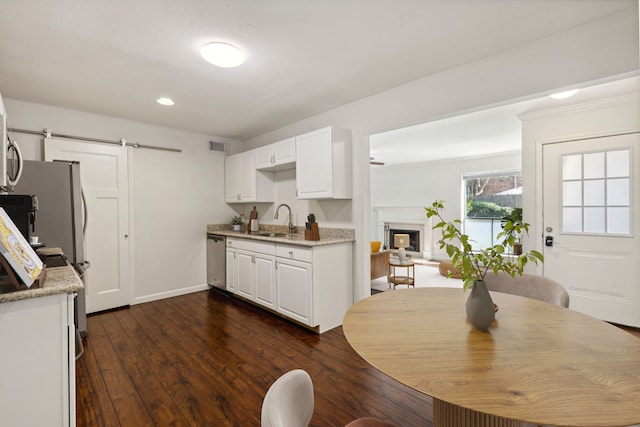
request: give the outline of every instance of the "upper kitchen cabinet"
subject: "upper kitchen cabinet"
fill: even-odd
[[[225,160],[225,194],[226,202],[230,203],[247,202],[274,202],[274,197],[273,174],[256,171],[255,150],[228,156]]]
[[[274,171],[278,171],[295,168],[295,163],[296,159],[295,152],[295,138],[291,138],[256,149],[256,170]]]
[[[351,153],[351,132],[334,127],[328,127],[296,137],[296,175],[297,195],[298,199],[348,199],[352,198]]]

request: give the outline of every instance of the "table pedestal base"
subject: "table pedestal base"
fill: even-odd
[[[522,422],[498,417],[491,415],[480,413],[445,402],[435,398],[433,400],[433,423],[434,427],[522,427]]]

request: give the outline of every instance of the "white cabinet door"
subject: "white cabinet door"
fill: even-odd
[[[256,171],[256,150],[251,151],[229,156],[225,159],[225,200],[227,203],[250,202],[274,202],[274,192],[273,173],[269,172]]]
[[[281,141],[259,148],[255,150],[256,162],[256,170],[274,171],[278,171],[295,168],[295,138],[290,138],[285,140]]]
[[[0,304],[0,342],[2,346],[0,353],[0,376],[2,383],[0,390],[0,425],[5,426],[75,426],[75,326],[73,322],[73,295],[58,294]]]
[[[274,270],[275,260],[275,256],[242,250],[238,250],[236,254],[237,294],[245,298],[256,302],[264,306],[275,309],[275,274]]]
[[[275,270],[275,256],[256,253],[254,256],[254,272],[255,294],[255,301],[260,304],[275,310],[276,293]]]
[[[240,177],[240,187],[241,201],[256,201],[256,178],[255,155],[254,151],[240,153],[240,171],[239,169]]]
[[[248,201],[256,201],[256,195],[255,159],[253,151],[229,156],[225,159],[225,201],[229,203]]]
[[[274,145],[272,144],[267,146],[256,149],[255,155],[256,169],[263,169],[270,168],[274,163]]]
[[[349,132],[331,127],[328,127],[296,137],[296,175],[297,195],[298,199],[325,199],[329,198],[342,199],[350,199],[352,194],[351,159],[351,138]]]
[[[273,164],[277,166],[294,162],[296,161],[295,152],[295,138],[290,138],[273,144]]]
[[[239,176],[241,155],[233,155],[227,157],[225,160],[225,201],[229,203],[235,202],[239,202],[241,198],[240,189],[240,174]]]
[[[236,255],[237,261],[237,294],[245,298],[253,300],[255,291],[254,290],[253,268],[254,256],[252,252],[250,252],[239,250]]]
[[[297,196],[300,199],[326,198],[331,196],[332,192],[331,137],[331,133],[327,128],[323,130],[309,133],[296,138],[297,151],[296,149],[296,174]]]
[[[237,253],[236,249],[232,248],[227,248],[226,253],[226,290],[232,293],[237,293],[237,280],[238,282],[237,273],[238,269],[237,264]]]
[[[312,264],[293,260],[281,258],[277,258],[276,265],[277,311],[282,314],[293,319],[310,326],[315,326],[312,306]]]

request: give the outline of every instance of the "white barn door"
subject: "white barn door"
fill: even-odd
[[[45,139],[45,160],[67,160],[80,162],[80,172],[83,189],[87,205],[88,217],[85,245],[86,258],[91,264],[85,275],[86,311],[90,313],[123,306],[130,305],[133,297],[130,272],[128,160],[127,147],[104,145],[57,139]]]
[[[570,295],[570,308],[604,320],[627,325],[640,326],[640,200],[640,134],[635,133],[574,141],[544,144],[543,149],[543,201],[544,275],[557,281],[567,288]]]

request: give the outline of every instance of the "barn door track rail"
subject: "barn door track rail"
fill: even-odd
[[[52,132],[50,128],[43,131],[37,131],[13,128],[6,129],[11,132],[36,135],[41,135],[46,138],[58,138],[74,140],[85,142],[118,145],[125,147],[141,148],[148,149],[182,153],[181,149],[163,147],[141,144],[137,142],[133,143],[127,142],[127,140],[123,138],[117,141],[115,140],[107,140],[103,139],[62,134]]]

